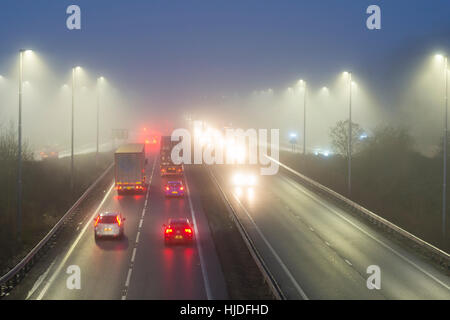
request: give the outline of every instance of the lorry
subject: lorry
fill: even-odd
[[[147,163],[147,159],[145,157],[145,144],[132,143],[130,144],[124,144],[117,149],[114,156],[115,172],[115,188],[119,195],[128,194],[144,194],[147,188],[145,171],[145,167]]]
[[[170,136],[162,136],[160,142],[160,168],[161,176],[174,175],[183,175],[183,168],[182,164],[176,165],[172,160],[171,155],[173,147],[180,142],[172,141]]]

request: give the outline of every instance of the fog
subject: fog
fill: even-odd
[[[71,135],[72,79],[72,71],[69,67],[66,73],[56,73],[40,54],[33,53],[24,53],[23,62],[22,116],[23,140],[27,142],[35,153],[47,146],[62,151],[70,149]],[[80,68],[75,71],[74,99],[75,103],[74,114],[75,152],[80,151],[88,146],[95,146],[97,125],[97,101],[99,101],[100,109],[100,140],[102,144],[111,141],[111,128],[129,128],[136,122],[138,118],[125,97],[115,85],[114,81],[110,81],[107,77],[97,80],[101,76],[92,73],[84,68]],[[19,59],[17,54],[16,59],[11,59],[9,72],[2,74],[0,81],[0,125],[5,126],[13,125],[17,128],[18,110]]]
[[[203,120],[216,127],[231,126],[243,128],[279,128],[281,143],[287,144],[291,134],[296,134],[299,148],[303,142],[304,86],[306,82],[306,143],[308,153],[317,150],[331,150],[329,135],[330,128],[338,121],[348,119],[349,109],[349,75],[344,73],[330,73],[326,81],[309,83],[308,78],[287,79],[282,83],[267,83],[266,88],[256,88],[251,92],[215,92],[183,99],[175,93],[165,101],[159,97],[157,101],[151,97],[155,92],[130,92],[122,82],[92,68],[81,68],[75,70],[75,151],[94,147],[96,139],[97,102],[100,106],[100,143],[105,144],[112,142],[112,129],[121,128],[130,130],[130,140],[136,139],[136,133],[144,127],[151,128],[152,132],[166,135],[178,127],[187,126],[185,119],[189,118]],[[366,134],[370,135],[372,129],[379,125],[387,124],[409,128],[416,141],[417,150],[430,156],[436,153],[442,135],[444,83],[443,62],[430,55],[422,58],[422,64],[416,66],[416,70],[403,70],[410,75],[401,83],[392,83],[399,90],[387,106],[382,92],[373,90],[372,79],[359,77],[356,69],[352,74],[352,120],[363,128]],[[62,152],[70,149],[72,90],[72,68],[68,67],[62,70],[52,69],[52,64],[38,53],[24,54],[23,67],[23,137],[35,152],[46,146],[56,146]],[[19,63],[17,54],[6,61],[0,79],[0,125],[17,125],[18,105],[18,77]],[[176,103],[172,97],[177,96]]]
[[[296,134],[299,146],[303,145],[304,93],[304,81],[306,81],[306,143],[308,152],[313,152],[318,149],[323,150],[331,150],[329,135],[330,128],[335,125],[337,121],[348,119],[349,109],[349,78],[342,73],[331,78],[327,86],[311,85],[305,80],[299,79],[288,81],[281,86],[255,90],[245,95],[224,97],[215,103],[215,107],[204,107],[199,109],[197,118],[218,127],[231,124],[236,127],[247,128],[280,128],[280,141],[284,144],[288,143],[291,133]],[[367,134],[371,133],[371,129],[388,119],[385,108],[381,107],[366,85],[363,80],[353,77],[352,100],[352,121],[360,124]]]

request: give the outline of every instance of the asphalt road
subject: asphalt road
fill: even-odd
[[[156,156],[151,156],[147,169],[147,175],[151,181],[149,191],[146,195],[136,196],[117,196],[115,190],[111,187],[96,211],[120,211],[126,217],[125,226],[125,237],[120,240],[109,239],[94,241],[93,218],[96,213],[88,214],[73,243],[52,262],[49,267],[35,282],[29,292],[27,299],[223,299],[227,298],[226,286],[207,223],[198,198],[198,187],[189,183],[190,168],[186,168],[185,181],[188,191],[183,199],[165,198],[162,186],[163,181],[159,173],[159,166]],[[196,242],[192,245],[164,246],[162,224],[172,217],[187,217],[195,224]],[[67,282],[70,276],[67,271],[70,266],[78,266],[81,273],[81,289],[68,289]]]
[[[380,231],[357,218],[321,196],[313,193],[289,176],[280,167],[280,172],[274,176],[258,176],[257,186],[252,188],[236,188],[231,181],[234,173],[241,170],[228,166],[215,166],[212,172],[255,243],[260,253],[288,299],[450,299],[450,278],[418,255],[387,237]],[[375,265],[380,268],[381,281],[379,289],[367,289],[367,279],[371,276],[367,272],[367,267]]]

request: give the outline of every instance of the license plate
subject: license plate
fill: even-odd
[[[176,191],[172,191],[172,194],[177,194],[179,192]]]
[[[130,188],[132,187],[127,187],[128,190],[132,189]]]
[[[104,231],[112,231],[112,228],[104,228]]]
[[[183,239],[183,236],[179,235],[175,236],[175,239]]]

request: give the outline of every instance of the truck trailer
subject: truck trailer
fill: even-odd
[[[183,167],[181,164],[177,165],[173,163],[171,156],[172,150],[174,146],[178,144],[178,142],[171,141],[171,136],[162,136],[160,146],[160,170],[161,176],[174,175],[183,175]]]
[[[126,144],[121,146],[116,150],[114,158],[115,158],[115,188],[119,195],[128,194],[143,194],[147,189],[146,177],[145,172],[145,167],[147,163],[147,159],[145,157],[145,144],[136,144]]]

